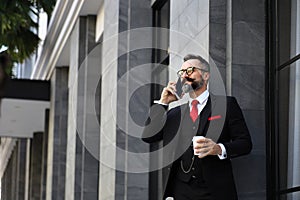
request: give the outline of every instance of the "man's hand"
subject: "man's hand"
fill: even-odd
[[[168,104],[172,102],[177,100],[176,96],[174,94],[176,91],[176,82],[172,81],[170,81],[167,86],[167,87],[164,88],[161,94],[160,102],[166,104]]]
[[[199,158],[203,158],[209,155],[218,155],[222,154],[222,150],[220,146],[210,139],[208,138],[200,138],[196,140],[196,144],[194,145],[194,149],[195,153],[200,153]]]

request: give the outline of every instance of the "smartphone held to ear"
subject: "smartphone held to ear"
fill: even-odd
[[[182,86],[181,78],[178,78],[176,85],[176,90],[175,95],[178,100],[181,99],[183,93]]]

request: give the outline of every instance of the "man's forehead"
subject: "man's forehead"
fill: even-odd
[[[192,66],[201,67],[201,64],[199,60],[197,59],[191,59],[186,61],[182,64],[182,68],[186,68]]]

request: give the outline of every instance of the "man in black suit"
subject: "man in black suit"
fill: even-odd
[[[177,73],[182,80],[184,93],[189,93],[190,98],[188,103],[168,110],[169,103],[177,100],[175,95],[176,91],[176,83],[171,81],[168,84],[163,90],[159,102],[151,108],[150,115],[143,133],[143,140],[148,143],[158,142],[162,140],[164,145],[163,164],[164,167],[163,172],[164,198],[168,197],[172,197],[176,200],[233,200],[237,199],[237,195],[232,171],[231,158],[249,153],[252,148],[251,138],[241,110],[235,98],[234,97],[216,96],[208,92],[207,86],[210,75],[210,67],[207,61],[200,56],[188,54],[185,58],[180,70]],[[195,145],[193,148],[192,141],[193,136],[205,136],[195,141]]]

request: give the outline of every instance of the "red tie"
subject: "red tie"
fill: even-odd
[[[191,104],[192,104],[192,109],[190,113],[190,116],[193,122],[195,122],[198,116],[198,110],[197,106],[199,102],[197,100],[193,100]]]

